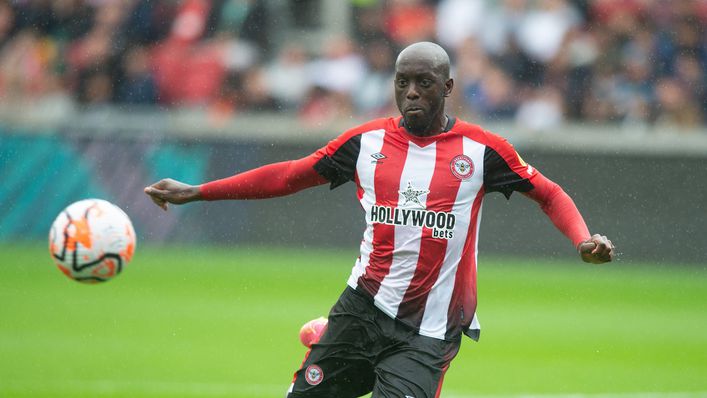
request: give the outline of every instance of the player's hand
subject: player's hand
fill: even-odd
[[[151,198],[154,203],[166,211],[168,208],[168,203],[177,204],[182,204],[202,199],[198,187],[170,179],[164,179],[144,188],[144,192]]]
[[[578,245],[578,251],[583,261],[595,264],[600,264],[612,261],[615,254],[614,246],[610,240],[605,236],[595,234],[589,239],[583,242]]]

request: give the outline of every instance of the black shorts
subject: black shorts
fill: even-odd
[[[394,398],[412,397],[417,398],[433,398],[438,396],[445,371],[459,350],[460,340],[450,342],[420,335],[412,328],[390,317],[375,307],[371,298],[347,286],[329,314],[327,328],[318,344],[313,345],[301,367],[295,374],[295,378],[287,397],[336,398],[359,397],[373,391],[373,398],[387,397]]]

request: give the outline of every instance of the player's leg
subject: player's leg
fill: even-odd
[[[392,348],[379,363],[376,368],[376,379],[372,398],[387,398],[400,397],[423,398],[435,398],[439,397],[445,373],[451,361],[456,355],[459,349],[460,342],[450,342],[417,335],[410,338],[408,343],[399,344]]]
[[[326,351],[316,345],[308,354],[302,366],[295,374],[286,398],[329,398],[333,397],[346,398],[355,398],[365,395],[372,390],[375,377],[372,364],[368,360],[351,359],[346,355],[329,354],[319,355]]]
[[[358,295],[349,288],[341,296],[329,314],[328,324],[321,335],[320,340],[312,345],[301,367],[295,374],[294,379],[287,396],[289,398],[307,397],[312,398],[327,397],[354,398],[367,394],[372,390],[375,377],[373,361],[376,355],[376,339],[379,334],[372,323],[373,316],[366,311],[368,306]]]

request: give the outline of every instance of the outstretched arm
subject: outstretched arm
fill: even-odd
[[[164,179],[145,188],[145,193],[149,195],[153,202],[165,210],[168,208],[168,203],[179,204],[202,200],[247,199],[262,199],[283,196],[294,193],[306,188],[329,182],[314,170],[313,166],[319,158],[314,154],[301,159],[270,164],[226,178],[198,185],[189,185],[170,179]]]
[[[611,261],[614,256],[614,248],[612,242],[605,237],[597,234],[591,236],[585,223],[574,202],[560,186],[539,173],[531,180],[534,188],[523,194],[539,203],[542,209],[558,229],[574,243],[583,261],[598,264]]]

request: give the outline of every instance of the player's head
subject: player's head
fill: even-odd
[[[407,129],[414,134],[425,135],[431,133],[431,129],[445,127],[442,125],[434,125],[443,123],[445,98],[451,93],[453,86],[453,81],[450,77],[450,59],[445,50],[437,44],[429,42],[419,42],[411,45],[402,50],[396,61],[394,82],[396,103],[404,119]]]

